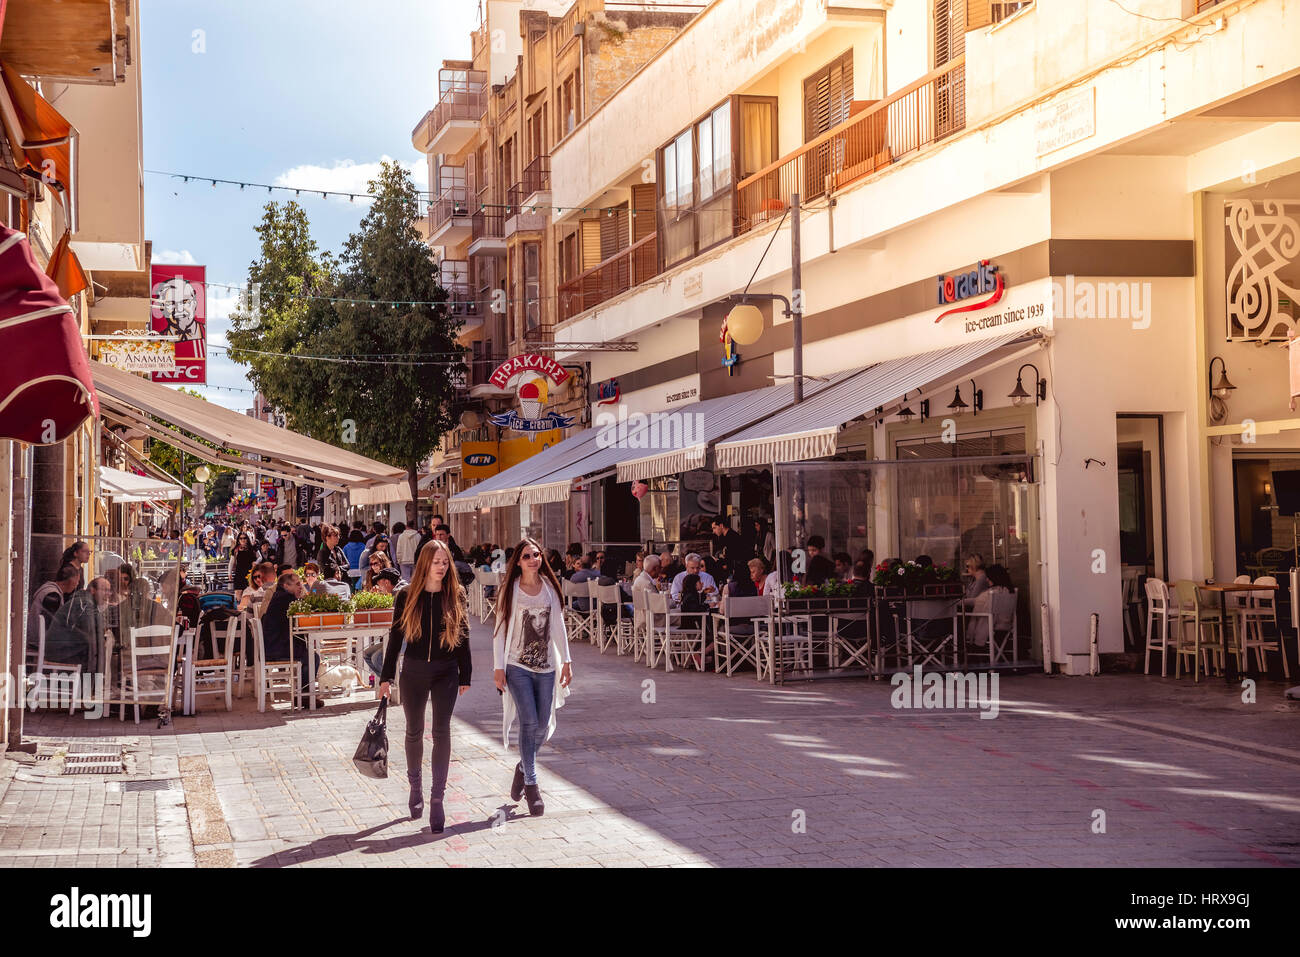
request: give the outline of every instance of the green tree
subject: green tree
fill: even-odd
[[[348,238],[338,262],[318,253],[304,210],[296,203],[268,205],[258,229],[262,256],[249,266],[249,284],[260,290],[259,309],[232,313],[231,358],[251,366],[250,377],[270,403],[283,411],[290,427],[332,444],[354,448],[357,452],[406,469],[412,500],[407,506],[408,522],[416,518],[418,465],[433,452],[455,421],[450,408],[458,380],[464,375],[463,350],[455,341],[462,322],[450,315],[429,252],[413,225],[419,215],[419,197],[407,173],[399,165],[385,162],[368,190],[375,198],[358,230]],[[351,357],[344,362],[296,357]]]

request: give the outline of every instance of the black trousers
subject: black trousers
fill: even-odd
[[[445,791],[451,753],[450,722],[458,694],[458,664],[454,661],[423,662],[408,656],[403,661],[399,684],[406,725],[405,734],[405,751],[409,775],[422,767],[426,703],[432,698],[433,717],[432,730],[433,748],[431,764],[431,795],[433,800],[441,800]]]

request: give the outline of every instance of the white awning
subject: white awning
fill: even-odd
[[[705,467],[709,446],[793,404],[793,385],[788,383],[733,395],[704,400],[651,417],[642,429],[634,432],[630,416],[626,439],[619,435],[620,454],[609,465],[616,465],[618,482],[630,482],[676,474]],[[811,396],[860,370],[831,377],[829,381],[808,380],[805,385],[805,394]]]
[[[353,488],[349,490],[349,504],[353,506],[364,506],[406,503],[412,501],[408,482],[402,482],[365,488]]]
[[[447,508],[451,513],[462,513],[484,507],[498,507],[519,504],[525,491],[531,497],[523,504],[540,504],[544,502],[567,500],[570,480],[548,479],[550,475],[560,469],[581,463],[596,450],[597,434],[589,428],[560,442],[452,497]],[[534,502],[532,495],[543,496]],[[556,488],[542,488],[553,483]]]
[[[334,489],[387,485],[405,480],[404,470],[233,411],[92,360],[90,367],[104,418],[128,424],[214,464],[261,472],[297,483],[306,482]],[[215,445],[215,449],[181,434],[180,429]]]
[[[105,466],[99,466],[100,481],[104,496],[118,502],[150,502],[158,500],[180,500],[185,490],[179,485]]]
[[[716,444],[716,464],[719,469],[765,467],[777,462],[805,461],[835,455],[838,432],[842,426],[902,398],[903,394],[927,387],[937,389],[952,386],[947,380],[960,371],[965,379],[974,363],[982,363],[985,369],[1002,364],[1039,347],[1039,337],[1019,332],[926,353],[882,362],[852,374],[833,379],[831,386],[808,396],[802,401]]]

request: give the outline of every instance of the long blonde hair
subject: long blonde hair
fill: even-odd
[[[447,556],[448,569],[442,581],[441,602],[443,621],[441,644],[447,650],[455,649],[462,641],[462,630],[467,620],[463,600],[463,593],[453,556],[447,544],[435,539],[430,541],[420,550],[410,584],[406,590],[405,605],[401,619],[402,630],[408,642],[415,642],[421,640],[423,623],[422,604],[426,593],[425,588],[435,556],[440,552]]]

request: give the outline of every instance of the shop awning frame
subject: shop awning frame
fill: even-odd
[[[838,434],[845,425],[882,407],[882,416],[897,412],[902,395],[922,390],[921,396],[909,398],[909,403],[941,393],[956,383],[1040,350],[1044,341],[1039,334],[1017,332],[958,346],[881,362],[857,372],[787,408],[717,443],[714,450],[718,469],[768,467],[777,462],[807,461],[836,455]]]
[[[90,363],[96,389],[113,419],[146,432],[216,464],[265,473],[297,483],[306,481],[336,489],[390,485],[407,479],[404,470],[206,402],[97,362]],[[218,446],[215,450],[187,439],[180,428]],[[260,456],[258,462],[231,454],[231,450]]]
[[[159,500],[175,501],[180,500],[185,492],[184,488],[178,484],[163,481],[101,465],[99,469],[99,480],[104,496],[118,502],[151,502]]]

